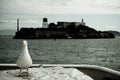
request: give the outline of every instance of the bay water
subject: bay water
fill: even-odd
[[[120,37],[116,37],[115,39],[56,39],[58,40],[50,39],[31,39],[33,40],[27,39],[28,43],[29,52],[32,58],[34,64],[85,64],[102,66],[110,68],[116,70],[120,71]],[[11,63],[13,64],[17,62],[16,61],[19,55],[20,55],[22,44],[23,39],[13,39],[13,36],[0,36],[0,64],[4,64]]]

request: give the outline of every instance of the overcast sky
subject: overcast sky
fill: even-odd
[[[12,25],[15,23],[15,19],[18,18],[22,19],[24,21],[22,22],[27,21],[25,23],[32,23],[32,26],[34,23],[34,26],[39,26],[40,21],[42,21],[43,20],[38,21],[38,20],[44,18],[42,17],[47,17],[51,20],[49,21],[59,21],[59,19],[65,21],[63,20],[74,21],[81,20],[81,18],[85,18],[87,24],[93,27],[95,27],[95,29],[104,30],[103,28],[110,29],[108,28],[115,30],[119,30],[120,32],[120,0],[0,0],[0,29],[15,28],[15,27],[10,26],[8,27],[7,23],[12,22],[10,23],[14,23],[10,25]],[[26,21],[26,17],[29,20]],[[95,19],[92,21],[93,17]],[[7,24],[2,24],[5,22]],[[61,15],[61,18],[57,18],[60,17]],[[25,26],[28,24],[24,25]],[[38,17],[39,15],[39,19]],[[79,16],[81,17],[78,17]],[[100,25],[101,24],[103,25]]]
[[[0,12],[3,13],[30,13],[34,14],[32,13],[39,14],[49,14],[47,13],[54,14],[120,14],[120,0],[0,0],[0,10],[1,10]]]

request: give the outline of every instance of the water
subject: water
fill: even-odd
[[[59,39],[55,41],[56,40],[50,39],[32,40],[27,40],[29,44],[28,43],[29,49],[29,51],[34,63],[43,64],[41,63],[50,64],[86,64],[97,65],[107,67],[116,70],[120,71],[120,37],[115,38],[117,39]],[[12,37],[6,37],[2,36],[1,38],[0,36],[0,63],[16,63],[16,60],[19,55],[21,51],[21,47],[22,39],[20,40],[12,39]]]

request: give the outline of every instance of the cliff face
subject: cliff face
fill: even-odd
[[[107,32],[97,31],[94,29],[87,26],[83,26],[83,25],[76,26],[73,24],[70,25],[69,24],[67,28],[54,28],[56,27],[52,28],[51,27],[47,28],[21,28],[21,30],[17,32],[16,33],[14,37],[14,39],[88,39],[97,38],[95,39],[100,38],[115,38],[115,36],[111,33]]]
[[[73,28],[70,29],[71,33],[69,33],[73,35],[73,37],[78,38],[115,38],[115,37],[112,33],[100,31],[96,31],[96,30],[87,26],[86,26],[78,25],[80,26],[76,26],[78,27],[73,29]],[[74,33],[76,34],[73,34]]]
[[[120,32],[116,31],[105,31],[113,34],[116,36],[120,36]]]

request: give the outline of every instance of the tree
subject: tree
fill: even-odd
[[[50,23],[49,26],[49,28],[57,28],[57,25],[54,23]]]

